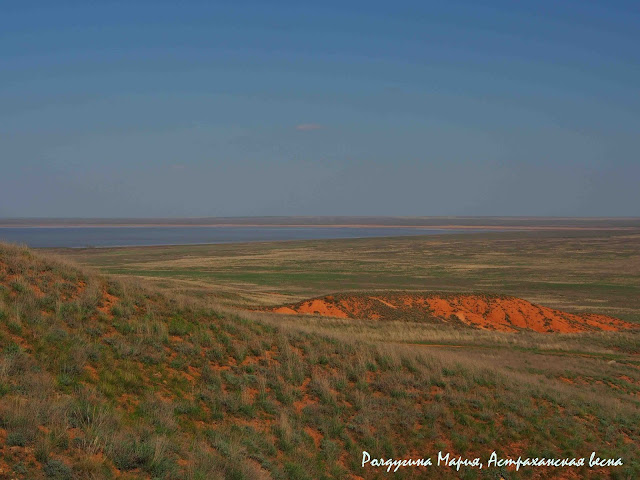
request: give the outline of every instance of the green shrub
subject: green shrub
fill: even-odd
[[[285,465],[285,470],[289,479],[294,480],[311,480],[312,477],[307,473],[307,469],[301,465],[296,463],[287,462]]]
[[[191,332],[192,327],[183,317],[179,316],[174,316],[169,322],[168,330],[170,335],[177,336],[184,336]]]
[[[6,442],[8,447],[15,446],[24,447],[28,444],[27,439],[23,432],[18,431],[16,432],[10,432],[7,436]]]
[[[11,389],[10,385],[4,383],[0,383],[0,398],[4,396],[10,392],[11,390]]]
[[[133,437],[123,439],[119,439],[113,443],[110,450],[111,458],[115,466],[122,470],[128,471],[140,468],[155,477],[161,478],[176,470],[176,466],[171,457],[167,451],[168,443],[165,437],[156,437],[141,439]]]
[[[7,323],[9,324],[7,325],[9,332],[15,335],[21,335],[22,333],[22,326],[21,324],[17,322],[12,321]]]
[[[119,333],[123,335],[127,335],[133,333],[135,330],[132,324],[131,324],[127,322],[115,322],[114,321],[113,326]]]
[[[73,472],[69,467],[59,460],[54,459],[50,459],[43,465],[43,470],[46,476],[51,479],[58,480],[73,480]]]
[[[15,291],[18,293],[22,293],[26,292],[28,287],[23,283],[23,282],[15,280],[17,281],[12,281],[10,285],[13,289]]]

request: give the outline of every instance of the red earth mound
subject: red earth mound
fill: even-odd
[[[344,294],[307,300],[291,305],[269,308],[272,312],[286,314],[308,314],[346,318],[366,318],[380,320],[400,320],[450,323],[483,329],[510,332],[526,330],[544,333],[571,333],[591,331],[617,331],[636,328],[640,326],[613,317],[596,314],[574,314],[534,304],[520,298],[503,296],[463,294],[452,295],[444,294],[427,294],[390,293],[382,295]]]

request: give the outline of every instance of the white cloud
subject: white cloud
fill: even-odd
[[[308,131],[317,130],[322,128],[322,125],[314,123],[309,123],[305,124],[300,124],[295,126],[296,130],[303,131]]]

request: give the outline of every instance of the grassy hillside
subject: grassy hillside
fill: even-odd
[[[134,283],[116,281],[22,248],[0,245],[0,478],[44,478],[289,479],[418,477],[425,478],[640,478],[640,418],[637,402],[609,402],[483,367],[475,367],[394,344],[387,345],[343,340],[213,308],[200,301],[148,290]],[[360,464],[364,449],[375,458],[434,457],[440,449],[456,456],[487,458],[493,449],[503,456],[583,457],[596,450],[601,457],[623,457],[624,467],[593,469],[525,469],[517,473],[504,469],[404,468],[393,474]],[[637,371],[640,364],[628,363],[628,368]],[[629,388],[640,385],[637,374]]]

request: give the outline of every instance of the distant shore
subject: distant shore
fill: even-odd
[[[314,217],[222,217],[200,218],[114,218],[110,219],[94,218],[0,218],[0,228],[94,228],[107,227],[111,228],[144,227],[217,227],[328,228],[412,228],[483,230],[633,230],[640,229],[640,218],[605,217],[583,218],[561,217],[375,217]]]
[[[413,229],[454,230],[513,231],[588,231],[592,230],[615,231],[634,231],[640,229],[640,226],[548,226],[542,225],[538,226],[488,225],[408,225],[354,224],[342,224],[338,225],[332,224],[54,224],[0,224],[0,229],[17,228],[147,228],[241,228],[334,228],[383,228],[393,229],[404,228]]]

